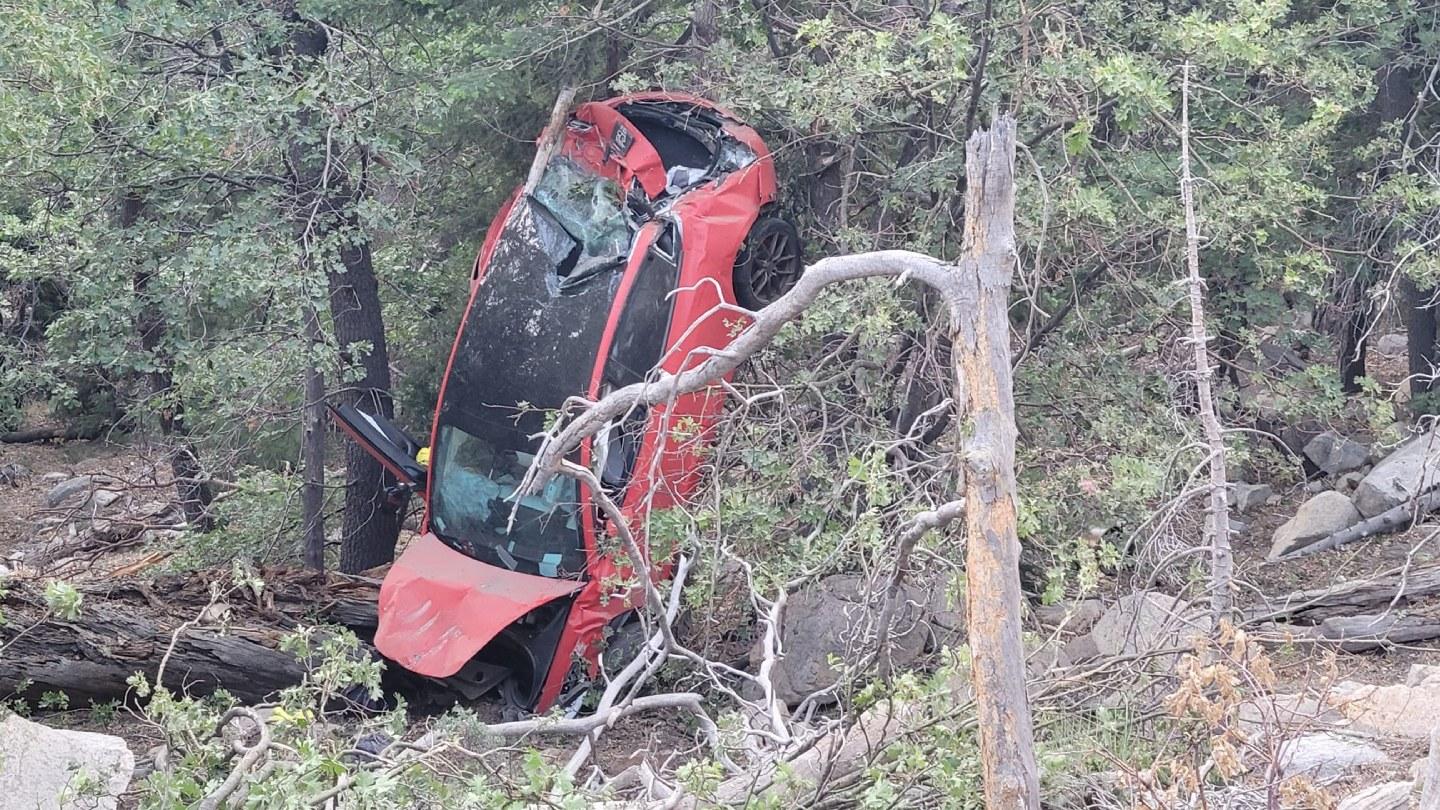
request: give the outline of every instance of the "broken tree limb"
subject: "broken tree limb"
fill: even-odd
[[[1290,559],[1329,550],[1379,534],[1388,533],[1410,526],[1421,518],[1440,509],[1440,489],[1434,489],[1418,497],[1328,536],[1320,541],[1300,548],[1282,556],[1277,559]]]
[[[528,195],[533,193],[543,176],[545,169],[561,144],[565,126],[567,114],[575,99],[576,91],[575,87],[565,86],[558,94],[551,111],[550,117],[537,145],[536,155],[529,170],[523,188],[523,194]]]
[[[1280,597],[1268,598],[1261,604],[1246,611],[1246,622],[1285,620],[1295,624],[1316,624],[1330,618],[1351,616],[1378,608],[1405,607],[1418,597],[1440,594],[1440,561],[1399,568],[1369,579],[1348,582],[1330,587],[1297,591]]]
[[[1388,646],[1440,638],[1440,616],[1424,615],[1402,615],[1394,611],[1382,613],[1325,618],[1318,626],[1298,627],[1291,625],[1271,625],[1268,629],[1302,641],[1333,644],[1342,651],[1356,653]]]
[[[236,595],[211,607],[211,585],[229,572],[206,572],[82,587],[81,617],[70,622],[50,613],[41,582],[25,580],[10,583],[0,605],[7,621],[0,631],[0,695],[62,691],[74,698],[102,700],[124,696],[128,678],[138,672],[153,680],[168,651],[167,685],[205,693],[222,687],[241,699],[254,702],[301,680],[305,668],[289,654],[279,650],[281,637],[300,625],[326,622],[351,627],[364,637],[375,628],[378,582],[363,578],[284,569],[261,570],[265,586],[258,595]]]
[[[60,440],[66,441],[73,440],[91,440],[97,438],[102,432],[102,426],[92,426],[88,427],[50,428],[36,428],[0,433],[0,443],[11,443],[16,444]]]

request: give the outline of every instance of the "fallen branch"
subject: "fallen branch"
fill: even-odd
[[[15,444],[60,440],[91,440],[97,438],[104,429],[100,426],[85,427],[53,428],[37,428],[14,431],[0,434],[0,443]]]
[[[1370,579],[1355,581],[1324,588],[1301,590],[1265,602],[1246,611],[1246,622],[1259,622],[1281,620],[1310,625],[1316,624],[1328,618],[1351,616],[1379,606],[1403,606],[1419,597],[1440,593],[1440,561],[1418,565],[1402,567]]]
[[[924,511],[914,516],[901,533],[894,570],[886,590],[883,607],[876,626],[876,640],[879,659],[880,678],[888,679],[892,669],[890,646],[890,627],[901,596],[901,591],[909,560],[915,546],[922,537],[930,531],[943,527],[964,513],[964,500],[960,499],[945,503],[936,509]]]
[[[1379,534],[1400,530],[1414,524],[1422,517],[1440,509],[1440,487],[1333,534],[1315,543],[1302,547],[1276,559],[1291,559],[1329,550]]]
[[[1298,627],[1291,625],[1270,625],[1268,629],[1296,640],[1334,644],[1342,651],[1354,653],[1395,645],[1440,638],[1440,617],[1421,615],[1401,615],[1391,612],[1327,618],[1318,625],[1310,627]]]

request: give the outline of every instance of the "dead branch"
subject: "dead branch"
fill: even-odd
[[[926,533],[944,526],[961,516],[964,510],[964,500],[949,501],[934,510],[926,510],[914,516],[901,533],[894,570],[886,589],[883,607],[876,626],[876,640],[879,659],[880,677],[888,679],[891,673],[890,626],[902,592],[902,588],[910,557],[916,544]]]
[[[562,140],[567,114],[574,101],[576,94],[576,88],[567,86],[561,89],[554,103],[548,123],[542,134],[523,189],[523,194],[527,195],[532,194],[543,176],[545,170]]]
[[[1440,509],[1440,489],[1434,489],[1416,498],[1330,535],[1315,543],[1302,547],[1282,556],[1277,559],[1288,559],[1305,556],[1337,548],[1379,534],[1400,530],[1413,524],[1423,517]]]

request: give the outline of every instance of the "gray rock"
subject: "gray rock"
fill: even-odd
[[[1418,780],[1421,785],[1421,792],[1419,806],[1419,810],[1440,810],[1440,725],[1431,732],[1429,753],[1421,769],[1421,774]]]
[[[1239,482],[1231,484],[1227,494],[1230,506],[1240,513],[1244,514],[1264,504],[1275,494],[1272,487],[1267,484],[1255,484]]]
[[[1327,490],[1327,485],[1325,481],[1317,479],[1305,483],[1302,487],[1302,491],[1308,495],[1317,495]]]
[[[1440,481],[1440,431],[1433,430],[1409,441],[1379,462],[1362,480],[1356,490],[1355,504],[1364,517],[1372,517],[1409,500],[1417,494]]]
[[[69,810],[73,808],[94,808],[98,810],[113,810],[129,784],[134,767],[134,758],[123,740],[111,735],[55,729],[10,714],[0,720],[0,796],[4,806],[29,810]]]
[[[1282,776],[1306,775],[1312,779],[1329,779],[1361,766],[1388,762],[1390,757],[1374,746],[1359,740],[1334,733],[1324,732],[1299,737],[1282,742],[1278,755],[1278,764]]]
[[[1368,462],[1370,451],[1368,447],[1332,430],[1328,430],[1312,438],[1303,448],[1304,454],[1323,471],[1329,475],[1333,476],[1361,468]]]
[[[1409,686],[1400,684],[1377,686],[1348,681],[1343,681],[1334,685],[1325,696],[1326,702],[1350,721],[1350,729],[1392,738],[1403,737],[1422,741],[1428,739],[1435,728],[1440,725],[1440,685],[1425,685]]]
[[[1090,629],[1106,611],[1104,603],[1097,599],[1084,599],[1075,602],[1036,606],[1033,610],[1038,621],[1045,626],[1075,633],[1082,633]]]
[[[1163,649],[1189,646],[1195,636],[1207,634],[1211,628],[1207,614],[1190,603],[1165,594],[1151,592],[1131,593],[1122,598],[1099,619],[1088,635],[1094,643],[1096,652],[1101,657],[1129,656]],[[1173,664],[1174,655],[1166,655],[1153,658],[1164,669]]]
[[[1361,515],[1349,498],[1339,492],[1327,491],[1314,496],[1299,508],[1295,516],[1275,530],[1269,555],[1272,560],[1316,542],[1361,520]]]
[[[46,496],[46,506],[50,508],[83,504],[88,498],[95,484],[95,476],[83,475],[68,479],[54,486]]]
[[[841,662],[856,661],[874,646],[874,627],[879,615],[881,601],[864,578],[853,575],[834,575],[789,597],[782,622],[783,655],[771,673],[778,698],[793,707],[814,693],[832,687],[841,675],[831,664],[832,658]],[[906,588],[905,598],[892,620],[890,656],[894,668],[902,668],[914,662],[922,653],[930,636],[927,611],[932,599],[930,594]],[[752,663],[758,666],[763,656],[762,638],[751,652]]]
[[[41,476],[41,482],[52,486],[68,480],[72,477],[69,473],[56,471],[45,474]]]
[[[1406,335],[1392,333],[1380,336],[1376,342],[1377,352],[1383,355],[1395,357],[1406,355],[1408,351],[1408,341]]]
[[[1357,489],[1365,474],[1361,470],[1356,470],[1340,475],[1336,480],[1335,487],[1336,491],[1342,492],[1348,496],[1353,494]]]
[[[1410,810],[1410,799],[1414,786],[1410,781],[1377,784],[1362,790],[1346,798],[1338,805],[1337,810]]]
[[[111,505],[122,498],[122,494],[113,490],[104,489],[100,489],[95,491],[91,497],[91,504],[98,509],[103,509]]]
[[[1420,664],[1412,664],[1407,674],[1405,685],[1409,687],[1429,687],[1440,688],[1440,665]]]

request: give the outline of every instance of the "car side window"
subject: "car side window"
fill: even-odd
[[[659,362],[666,346],[673,305],[673,293],[678,279],[678,242],[675,225],[666,223],[664,230],[651,246],[636,273],[613,337],[605,371],[605,382],[618,387],[642,381]]]

